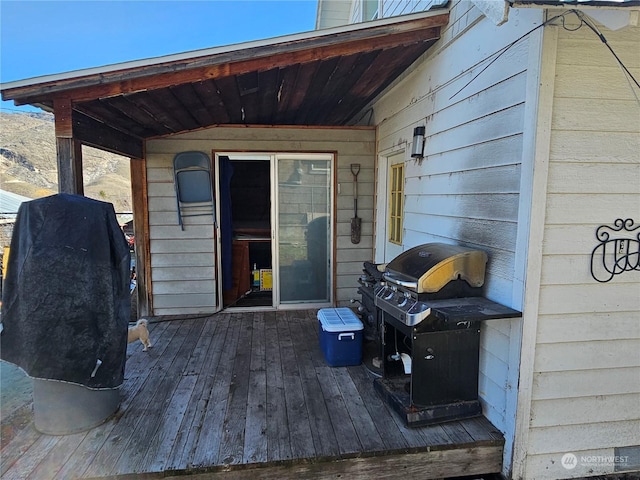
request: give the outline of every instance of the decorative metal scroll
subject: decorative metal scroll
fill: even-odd
[[[600,243],[593,249],[591,257],[591,274],[596,281],[603,283],[609,282],[613,277],[626,271],[640,271],[640,225],[633,226],[634,222],[632,219],[619,219],[614,220],[613,226],[601,225],[596,230],[596,237]]]

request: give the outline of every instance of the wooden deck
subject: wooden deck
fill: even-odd
[[[439,478],[500,472],[504,439],[484,417],[419,428],[407,428],[374,391],[371,375],[365,367],[327,367],[319,347],[316,310],[289,312],[221,313],[216,316],[156,322],[150,325],[153,348],[144,353],[139,342],[130,345],[119,411],[102,425],[82,433],[59,436],[41,435],[30,424],[1,451],[1,478],[6,479],[133,478],[169,478],[191,474],[203,479],[286,478]]]

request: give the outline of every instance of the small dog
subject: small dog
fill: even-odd
[[[128,343],[132,343],[139,339],[143,346],[143,351],[147,351],[148,348],[152,347],[149,337],[149,332],[147,326],[149,322],[145,319],[139,319],[134,327],[129,327],[128,332]]]

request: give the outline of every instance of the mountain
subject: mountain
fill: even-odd
[[[57,193],[57,171],[54,120],[53,115],[48,113],[0,112],[0,189],[31,198],[37,198]],[[132,208],[129,160],[125,157],[83,146],[83,171],[85,196],[113,203],[116,212],[130,212]]]

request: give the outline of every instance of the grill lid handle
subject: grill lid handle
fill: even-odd
[[[388,273],[383,274],[383,279],[387,281],[403,287],[410,289],[417,290],[418,285],[417,281],[410,281],[402,280]]]

